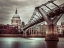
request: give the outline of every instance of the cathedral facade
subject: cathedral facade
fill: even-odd
[[[21,26],[21,21],[20,17],[17,12],[17,10],[16,8],[15,14],[13,16],[11,20],[11,24],[14,26],[18,26],[18,32],[21,32],[21,28],[22,24]]]

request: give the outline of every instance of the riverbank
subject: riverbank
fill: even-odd
[[[17,37],[28,38],[45,38],[45,36],[43,35],[30,35],[26,36],[28,35],[16,34],[0,34],[0,37]],[[59,36],[60,38],[64,38],[64,36]]]
[[[40,38],[39,37],[41,38],[46,36],[42,35],[30,35],[26,36],[28,35],[16,34],[0,34],[0,37],[21,37],[25,38],[30,37],[28,38],[32,37],[31,38],[33,37],[38,38],[36,37]]]

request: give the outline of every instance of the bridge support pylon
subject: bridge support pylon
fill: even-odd
[[[47,30],[45,40],[48,41],[48,40],[51,41],[59,41],[58,34],[57,30],[56,25],[59,19],[61,18],[62,14],[58,16],[56,16],[56,17],[52,19],[50,18],[45,14],[43,9],[39,8],[39,10],[38,10],[41,14],[44,19],[47,23],[48,25],[47,26]]]
[[[57,25],[51,24],[47,26],[47,30],[46,34],[45,41],[59,41],[58,34],[56,26]]]

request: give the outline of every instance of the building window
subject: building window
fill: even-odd
[[[18,20],[16,20],[16,23],[18,23]]]

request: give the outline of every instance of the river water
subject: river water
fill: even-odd
[[[64,48],[64,38],[59,38],[59,41],[45,41],[45,38],[0,38],[0,48]]]

